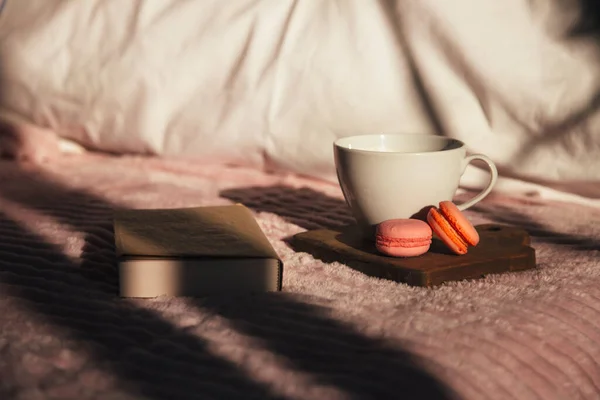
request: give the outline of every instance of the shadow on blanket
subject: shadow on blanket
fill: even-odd
[[[282,293],[265,296],[256,296],[247,306],[242,308],[236,302],[225,304],[221,301],[216,302],[209,299],[195,301],[199,308],[209,310],[227,318],[238,332],[263,340],[273,352],[288,359],[297,370],[310,374],[320,384],[337,388],[356,398],[396,399],[400,398],[417,399],[451,399],[449,392],[422,368],[418,359],[395,345],[359,334],[350,326],[327,317],[326,310],[299,301],[301,297]]]
[[[266,187],[261,186],[227,189],[220,192],[220,196],[234,202],[238,202],[258,212],[268,212],[281,216],[291,223],[299,226],[308,230],[324,228],[340,228],[355,222],[344,200],[331,197],[307,187],[296,188],[288,186],[277,185]],[[306,210],[310,206],[311,214],[307,215]]]
[[[246,187],[223,190],[220,195],[225,198],[241,203],[259,212],[267,212],[279,215],[288,221],[308,230],[324,228],[336,229],[354,223],[353,219],[348,208],[343,200],[330,197],[322,193],[309,188],[296,188],[281,185],[268,187]],[[514,209],[496,204],[487,206],[485,201],[474,206],[470,210],[478,212],[493,222],[520,227],[527,230],[532,237],[541,242],[558,245],[569,245],[584,250],[600,250],[600,243],[585,236],[576,234],[555,231],[541,223]],[[296,206],[310,201],[315,204],[312,215],[306,216],[301,210],[306,209]],[[302,222],[308,219],[309,223]]]
[[[39,258],[35,265],[21,265],[18,259],[0,261],[2,289],[3,294],[24,300],[25,305],[59,327],[68,330],[67,336],[77,341],[87,349],[91,346],[95,361],[106,366],[124,381],[133,393],[139,393],[154,399],[176,398],[183,399],[195,399],[201,393],[209,397],[217,395],[235,398],[241,393],[260,398],[270,398],[269,390],[252,381],[228,362],[212,356],[201,339],[177,330],[150,310],[141,309],[116,297],[114,293],[107,293],[102,285],[79,274],[79,268],[63,255],[59,249],[30,233],[21,225],[0,214],[0,226],[31,244],[28,254]],[[69,281],[57,281],[57,277],[69,276]],[[10,382],[4,381],[2,386],[8,386]]]
[[[111,210],[118,207],[99,198],[75,189],[66,188],[42,174],[20,171],[19,178],[0,185],[0,197],[22,207],[38,210],[76,231],[87,234],[82,265],[64,255],[60,248],[27,229],[28,220],[15,219],[10,211],[0,212],[0,229],[12,237],[29,244],[27,249],[11,249],[11,239],[0,243],[2,254],[13,254],[12,258],[0,260],[0,280],[3,292],[22,301],[24,305],[50,322],[86,349],[90,348],[94,361],[119,377],[121,385],[129,392],[140,393],[151,399],[234,398],[278,398],[268,386],[249,377],[233,363],[213,355],[202,338],[178,329],[152,310],[141,308],[131,301],[116,297],[117,283],[113,244],[101,239],[97,232],[112,229]],[[436,399],[450,399],[449,390],[420,367],[416,358],[399,348],[359,334],[349,326],[327,317],[325,310],[302,302],[300,297],[282,293],[273,293],[242,299],[221,299],[199,300],[195,302],[201,312],[215,313],[228,319],[241,332],[258,338],[274,353],[286,358],[292,367],[308,374],[323,385],[334,387],[349,396],[374,396],[381,399],[402,397]],[[36,262],[25,263],[20,259],[17,250]],[[89,215],[73,213],[73,209],[90,209]],[[3,387],[10,387],[10,382],[4,380]]]

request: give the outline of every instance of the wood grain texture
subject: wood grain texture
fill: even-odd
[[[491,274],[531,269],[536,267],[535,251],[530,245],[530,237],[525,230],[509,226],[493,224],[475,226],[481,238],[479,245],[470,248],[468,253],[460,256],[452,254],[439,239],[435,237],[429,252],[419,257],[405,258],[388,257],[377,252],[373,242],[365,241],[353,225],[339,230],[322,229],[303,232],[295,235],[290,243],[295,250],[306,252],[323,261],[330,262],[338,261],[370,276],[406,283],[413,286],[434,286],[450,281],[479,278]]]

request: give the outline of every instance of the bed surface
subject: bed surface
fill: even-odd
[[[600,391],[600,210],[546,201],[533,197],[505,197],[494,194],[468,213],[474,223],[497,222],[525,227],[532,235],[540,266],[537,270],[445,285],[434,289],[416,288],[366,277],[340,263],[324,264],[306,253],[294,253],[284,240],[301,230],[344,225],[351,222],[337,186],[288,175],[267,175],[255,170],[167,160],[87,154],[65,157],[43,167],[24,167],[5,161],[0,167],[0,399],[196,399],[271,398],[294,399],[398,398],[531,399],[598,399]],[[174,207],[225,204],[240,202],[248,205],[285,263],[284,292],[235,298],[125,300],[118,297],[110,210],[119,207]]]

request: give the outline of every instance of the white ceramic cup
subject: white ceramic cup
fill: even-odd
[[[334,142],[334,157],[338,180],[347,203],[365,235],[372,235],[375,226],[385,220],[400,218],[412,218],[428,206],[437,206],[440,201],[452,200],[458,188],[460,179],[469,163],[475,160],[482,160],[490,170],[491,177],[487,187],[478,194],[464,203],[457,205],[460,210],[465,210],[480,201],[488,195],[497,181],[497,170],[493,162],[486,155],[476,154],[467,156],[465,144],[458,140],[441,136],[420,134],[372,134],[340,138]]]

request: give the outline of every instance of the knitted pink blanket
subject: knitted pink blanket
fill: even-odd
[[[25,169],[12,162],[0,163],[0,399],[232,399],[236,398],[327,399],[544,399],[600,399],[600,210],[528,198],[511,198],[493,195],[469,213],[474,223],[495,222],[524,226],[533,235],[539,269],[424,289],[366,277],[340,263],[325,264],[306,253],[295,253],[284,239],[305,229],[346,224],[352,222],[337,187],[292,176],[273,176],[246,169],[144,158],[83,155],[66,157],[41,168]],[[127,300],[116,297],[117,279],[114,262],[111,211],[114,207],[174,207],[225,204],[241,201],[254,210],[259,223],[285,262],[284,292],[231,298]]]

